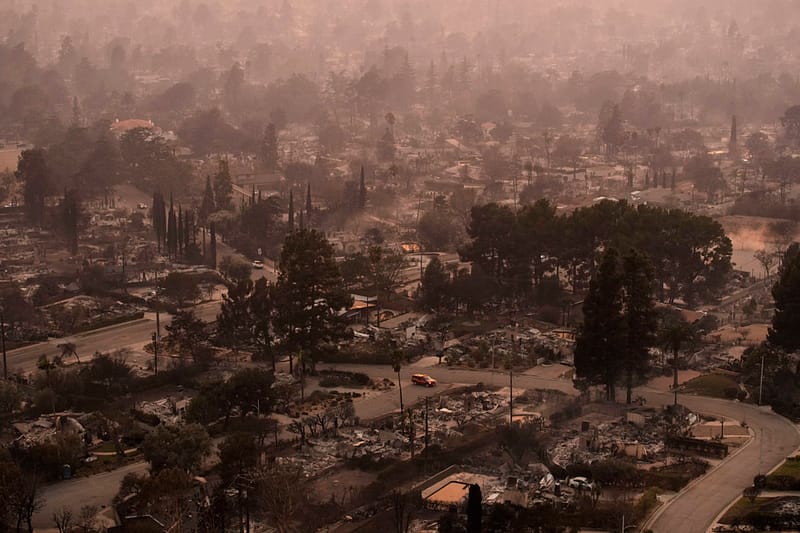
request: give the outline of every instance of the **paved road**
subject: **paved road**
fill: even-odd
[[[697,412],[745,421],[753,431],[754,437],[750,443],[716,469],[669,502],[660,514],[655,515],[648,527],[656,533],[704,533],[727,505],[740,496],[744,488],[751,485],[754,477],[759,473],[767,473],[800,446],[800,434],[794,424],[770,411],[751,405],[711,398],[684,395],[679,397],[679,402]],[[640,389],[639,393],[646,398],[649,404],[665,404],[671,402],[671,394]]]
[[[118,493],[122,479],[129,473],[144,473],[148,467],[147,462],[138,462],[130,464],[109,472],[105,472],[84,478],[77,478],[47,486],[43,491],[44,505],[33,517],[32,523],[35,528],[53,528],[54,524],[52,518],[53,514],[63,507],[72,510],[74,516],[78,515],[82,506],[91,505],[100,507],[110,505],[114,496]]]
[[[9,368],[9,373],[21,372],[26,374],[35,371],[37,367],[37,362],[43,354],[51,357],[61,354],[57,345],[66,342],[75,342],[78,356],[84,359],[92,356],[97,352],[106,352],[148,341],[155,330],[155,313],[147,313],[145,318],[124,323],[63,338],[54,338],[47,341],[10,351],[7,355]],[[219,311],[219,302],[210,302],[196,306],[194,310],[199,317],[207,321],[214,321]],[[162,313],[161,318],[162,336],[164,332],[163,328],[170,320],[170,316]]]
[[[719,467],[668,503],[648,526],[656,533],[704,533],[713,523],[718,514],[730,503],[741,495],[743,489],[752,484],[754,476],[760,472],[768,472],[800,446],[800,434],[794,424],[770,411],[748,404],[698,396],[680,395],[679,402],[694,411],[746,422],[755,434],[751,442]],[[415,371],[431,373],[443,386],[483,382],[504,385],[508,384],[508,374],[483,370],[453,370],[443,367],[405,369],[403,376]],[[364,419],[399,408],[399,395],[394,391],[371,396],[356,404],[357,414]],[[569,380],[544,378],[535,376],[520,375],[514,377],[514,387],[525,388],[556,389],[571,394],[577,394]],[[635,391],[635,395],[645,397],[649,406],[660,406],[672,404],[673,394],[643,387]],[[366,373],[372,377],[394,377],[390,366],[357,365],[333,365],[337,368]],[[436,394],[436,390],[413,386],[404,379],[404,400],[408,403],[426,395]]]
[[[755,437],[748,446],[717,469],[670,502],[654,520],[651,527],[655,533],[679,531],[689,533],[706,531],[718,514],[747,487],[758,472],[766,472],[778,464],[788,455],[800,446],[800,435],[794,425],[779,416],[751,405],[715,399],[683,395],[680,402],[696,411],[745,421],[754,431]],[[406,367],[403,372],[404,400],[409,403],[457,384],[491,383],[506,385],[507,374],[482,370],[455,370],[443,368]],[[92,354],[96,351],[106,351],[145,341],[154,329],[154,321],[149,318],[108,328],[74,337],[79,354]],[[358,415],[363,418],[370,418],[399,408],[399,396],[395,390],[371,396],[356,405]],[[33,370],[40,354],[57,354],[55,345],[65,340],[61,339],[9,352],[10,367]],[[523,389],[555,389],[575,395],[571,381],[527,375],[514,376],[514,386]],[[389,366],[363,365],[331,365],[337,368],[363,372],[370,376],[394,379],[395,375]],[[427,372],[434,374],[443,387],[431,389],[412,386],[408,378],[412,372]],[[672,402],[671,394],[643,388],[635,393],[645,397],[650,405],[660,405]],[[206,320],[215,318],[218,308],[218,302],[198,307],[198,314]]]

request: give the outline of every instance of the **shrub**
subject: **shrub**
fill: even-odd
[[[634,507],[633,523],[643,521],[658,504],[657,493],[658,495],[658,489],[654,487],[650,487],[640,498]]]

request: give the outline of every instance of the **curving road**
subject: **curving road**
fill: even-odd
[[[732,401],[695,396],[680,395],[679,402],[696,412],[724,417],[746,422],[753,432],[753,437],[749,443],[704,477],[691,484],[663,507],[652,517],[647,526],[656,533],[705,533],[725,507],[740,496],[744,488],[752,485],[753,479],[758,473],[766,473],[779,464],[800,446],[800,434],[797,427],[788,420],[764,408]],[[672,395],[643,388],[639,392],[651,404],[668,404],[672,402]]]
[[[769,471],[800,446],[800,433],[795,425],[770,411],[749,404],[696,396],[680,395],[679,401],[694,411],[746,422],[754,432],[753,439],[709,474],[695,482],[660,509],[648,525],[656,533],[701,533],[707,531],[719,513],[741,494],[742,490],[751,484],[756,473]],[[76,336],[75,341],[80,355],[113,349],[146,341],[154,330],[154,320],[144,319]],[[411,386],[408,379],[411,372],[429,372],[444,386],[439,389],[463,384],[488,383],[507,384],[507,374],[482,370],[447,369],[440,366],[430,367],[405,367],[403,389],[406,404],[417,401],[423,396],[435,394],[437,390]],[[360,418],[372,418],[399,408],[399,395],[394,391],[372,395],[355,405]],[[55,340],[9,352],[9,367],[32,371],[40,354],[56,354]],[[514,376],[514,387],[521,389],[556,389],[571,394],[577,394],[570,381],[526,374]],[[394,378],[395,374],[388,365],[351,365],[337,364],[336,368],[362,372],[372,377]],[[659,406],[672,403],[672,395],[643,387],[635,393],[645,397],[649,405]],[[217,314],[218,302],[197,307],[198,315],[211,320]]]
[[[725,507],[740,496],[744,488],[751,485],[756,474],[769,472],[800,446],[800,433],[794,424],[768,409],[734,401],[679,394],[679,402],[696,412],[746,422],[754,434],[748,445],[738,450],[719,466],[704,477],[697,480],[660,509],[646,525],[656,533],[705,533]],[[431,373],[444,387],[458,384],[491,383],[507,385],[508,374],[483,370],[461,370],[438,367],[428,369],[416,368],[412,371]],[[399,403],[397,391],[391,391],[356,402],[356,412],[363,419],[398,409]],[[514,387],[533,389],[555,389],[572,394],[577,394],[570,381],[527,375],[514,375]],[[635,395],[645,397],[648,406],[660,406],[673,404],[673,393],[657,391],[644,386],[636,390]],[[373,377],[393,377],[394,373],[389,366],[369,365],[335,365],[338,369],[362,372]],[[404,379],[404,398],[407,404],[434,393],[436,390],[413,386]],[[412,369],[405,369],[404,374],[411,373]]]

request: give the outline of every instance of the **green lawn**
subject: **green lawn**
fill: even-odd
[[[752,503],[749,498],[741,497],[733,506],[729,508],[719,522],[723,524],[732,524],[736,521],[740,521],[751,512],[756,511],[766,503],[772,500],[772,498],[758,497]]]
[[[693,379],[686,383],[683,388],[683,392],[687,393],[726,399],[736,398],[736,393],[734,392],[732,398],[729,391],[738,391],[738,382],[733,378],[729,376],[718,374],[707,374]]]
[[[770,475],[770,477],[775,476],[784,476],[791,477],[795,479],[800,479],[800,458],[788,458],[786,462]]]

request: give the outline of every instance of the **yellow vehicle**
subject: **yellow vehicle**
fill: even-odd
[[[431,387],[436,386],[437,382],[435,379],[426,374],[413,374],[411,378],[412,382],[417,385],[423,385],[421,386]]]

